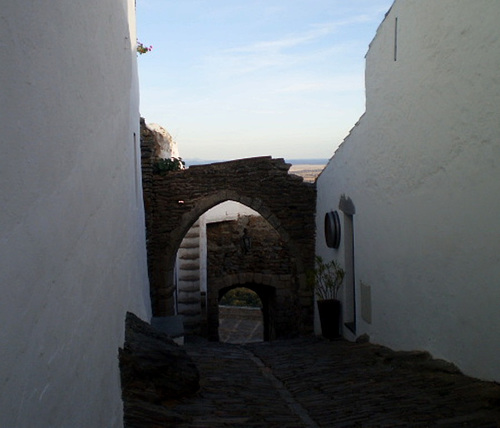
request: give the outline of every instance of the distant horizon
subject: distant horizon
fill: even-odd
[[[272,158],[280,159],[284,159],[286,163],[294,165],[326,165],[330,158],[303,158],[289,159],[282,157],[274,157]],[[229,159],[211,159],[189,158],[186,159],[181,157],[184,162],[185,162],[186,166],[190,166],[208,164],[225,162],[229,162],[233,160],[250,158],[252,157]]]

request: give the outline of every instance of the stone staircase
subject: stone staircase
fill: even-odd
[[[178,267],[177,274],[177,314],[183,316],[184,324],[184,329],[186,334],[200,334],[202,319],[201,294],[200,291],[200,225],[198,220],[187,233],[180,245],[177,256]]]

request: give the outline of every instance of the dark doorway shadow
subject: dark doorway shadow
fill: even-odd
[[[274,300],[275,291],[273,287],[267,286],[260,284],[246,284],[243,286],[238,285],[225,288],[219,291],[219,304],[218,311],[219,339],[221,342],[234,343],[250,343],[270,340],[274,337],[273,332],[274,331],[271,314]]]

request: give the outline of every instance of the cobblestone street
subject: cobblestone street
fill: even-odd
[[[188,341],[185,348],[198,366],[201,374],[201,388],[197,396],[167,403],[170,419],[161,425],[153,424],[149,426],[204,427],[473,427],[500,427],[500,386],[494,383],[482,382],[459,374],[453,366],[441,361],[432,360],[424,353],[396,353],[385,348],[365,343],[350,343],[342,340],[330,341],[313,337],[241,345],[207,342],[200,339]]]

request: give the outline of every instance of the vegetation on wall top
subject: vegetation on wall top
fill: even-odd
[[[185,162],[180,158],[173,157],[168,159],[159,159],[154,163],[153,168],[153,174],[165,175],[168,171],[176,171],[181,170],[185,168]]]

